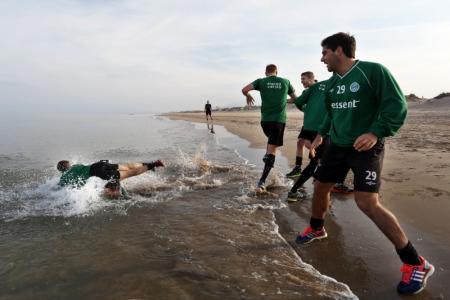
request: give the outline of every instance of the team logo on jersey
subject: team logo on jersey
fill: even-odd
[[[360,89],[360,85],[356,82],[353,82],[350,86],[350,91],[355,93],[356,92]]]
[[[318,90],[321,91],[325,91],[326,85],[324,84],[320,84]]]

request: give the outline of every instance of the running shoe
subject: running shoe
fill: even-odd
[[[315,240],[318,240],[323,239],[327,237],[327,233],[324,227],[323,226],[321,230],[314,230],[310,227],[309,227],[305,229],[303,233],[299,234],[296,239],[296,243],[301,244],[307,244]]]
[[[353,191],[353,189],[347,186],[343,183],[336,183],[331,190],[331,192],[338,193],[342,193],[346,194],[354,192]]]
[[[306,198],[308,195],[306,191],[300,189],[295,192],[293,192],[289,191],[288,194],[287,198],[287,202],[297,202],[298,200]]]
[[[421,265],[412,265],[404,264],[401,268],[402,275],[402,279],[399,283],[397,287],[397,291],[401,294],[416,294],[420,292],[425,288],[427,280],[434,272],[434,266],[432,265],[422,257],[420,256]]]
[[[286,177],[292,179],[299,177],[301,173],[301,167],[297,165],[292,169],[292,171],[286,174]]]
[[[257,185],[257,188],[262,192],[266,192],[267,190],[265,184],[265,182],[260,180]]]

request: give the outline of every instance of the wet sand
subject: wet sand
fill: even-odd
[[[388,139],[382,176],[381,202],[396,215],[411,241],[422,255],[435,265],[436,271],[429,281],[426,290],[410,299],[449,299],[450,291],[447,285],[450,280],[450,223],[446,220],[450,213],[450,111],[427,106],[426,110],[419,105],[410,109],[406,124],[394,138]],[[309,263],[321,272],[349,285],[353,292],[362,299],[404,299],[396,293],[396,285],[401,277],[400,268],[401,264],[392,245],[366,216],[358,210],[351,195],[333,195],[333,206],[326,220],[326,227],[330,237],[325,240],[300,247],[293,242],[296,233],[308,225],[311,201],[307,200],[289,205],[290,209],[279,210],[275,212],[281,233],[305,262]],[[240,112],[213,112],[214,124],[224,126],[229,131],[249,141],[252,148],[266,148],[266,139],[260,127],[260,111],[242,111]],[[302,113],[296,110],[289,110],[284,142],[281,152],[293,165],[295,158],[296,141],[302,122]],[[171,113],[166,116],[172,119],[206,123],[204,113]]]

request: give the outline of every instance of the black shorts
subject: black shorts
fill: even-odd
[[[276,122],[272,122],[262,121],[261,126],[265,135],[268,137],[268,144],[270,144],[278,146],[282,146],[283,144],[283,139],[285,127],[285,123]]]
[[[384,154],[384,140],[380,139],[370,150],[361,152],[356,151],[353,147],[341,147],[331,142],[325,149],[322,159],[313,177],[322,183],[336,183],[343,182],[350,168],[354,174],[354,191],[378,193],[381,182],[381,172]]]
[[[316,137],[318,133],[315,131],[305,130],[303,126],[298,136],[299,140],[301,137],[301,139],[308,140],[312,143]]]
[[[90,176],[95,176],[100,178],[104,180],[112,181],[119,180],[120,178],[120,173],[118,170],[118,164],[110,164],[109,162],[105,161],[99,161],[99,162],[92,164],[90,168]]]
[[[211,111],[207,111],[209,110],[205,111],[206,115],[209,116],[207,115],[211,116]]]

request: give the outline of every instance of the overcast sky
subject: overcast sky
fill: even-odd
[[[264,67],[271,62],[279,67],[279,75],[290,80],[298,92],[302,90],[299,78],[301,71],[312,70],[320,81],[330,76],[324,64],[320,62],[321,50],[320,43],[323,38],[339,31],[349,32],[355,35],[357,42],[357,59],[381,62],[390,69],[405,93],[414,93],[420,96],[433,97],[444,91],[450,91],[450,5],[448,0],[434,1],[372,1],[232,0],[223,1],[177,0],[154,1],[150,0],[81,0],[77,1],[61,0],[0,0],[0,93],[1,113],[32,112],[157,112],[202,109],[207,98],[216,107],[243,105],[245,100],[240,91],[243,86],[264,74]]]

